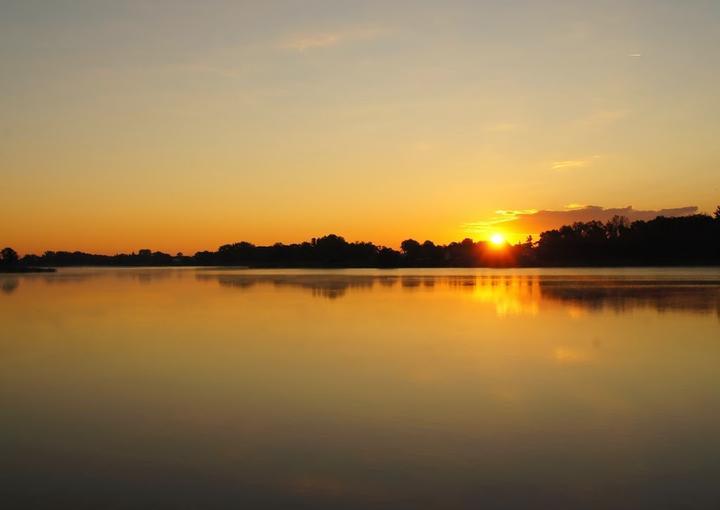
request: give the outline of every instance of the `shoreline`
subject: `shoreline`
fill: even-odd
[[[444,269],[498,269],[502,270],[513,269],[720,269],[720,264],[652,264],[644,265],[636,264],[614,265],[529,265],[485,266],[415,266],[409,265],[387,266],[359,266],[349,265],[345,266],[299,265],[259,265],[255,266],[241,265],[95,265],[89,264],[87,265],[66,265],[60,266],[0,268],[0,274],[37,273],[53,273],[60,269],[175,269],[220,270],[312,270],[320,271],[327,270],[400,270],[416,269],[421,270]]]
[[[17,267],[0,267],[0,274],[15,274],[38,273],[53,273],[57,271],[57,269],[53,267],[28,267],[21,266]]]

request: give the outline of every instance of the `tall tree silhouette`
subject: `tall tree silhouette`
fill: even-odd
[[[13,248],[7,247],[0,251],[0,263],[5,266],[12,266],[18,264],[19,258],[17,253]]]

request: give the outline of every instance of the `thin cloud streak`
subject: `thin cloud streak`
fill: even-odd
[[[564,210],[537,210],[533,209],[517,210],[501,210],[495,211],[495,215],[489,219],[466,223],[462,227],[466,233],[478,235],[485,235],[500,228],[504,231],[516,233],[518,236],[531,234],[535,235],[543,231],[578,222],[585,222],[595,220],[606,222],[616,216],[623,216],[632,221],[642,220],[647,221],[660,216],[672,217],[685,216],[698,213],[698,206],[692,206],[654,210],[637,210],[631,206],[620,208],[608,208],[593,205],[583,206],[579,204],[569,204]]]
[[[305,52],[309,50],[319,49],[333,47],[347,42],[373,39],[383,32],[377,28],[371,27],[369,28],[355,28],[342,31],[326,32],[300,35],[286,41],[279,46],[283,49],[299,52]]]
[[[552,167],[553,170],[563,170],[577,168],[582,168],[588,166],[589,162],[585,160],[566,160],[564,161],[557,161],[553,162]]]
[[[570,160],[556,161],[552,163],[551,168],[557,171],[561,171],[587,167],[591,165],[593,160],[599,159],[601,157],[598,155],[594,155],[589,158],[580,159],[574,160]]]
[[[305,36],[289,42],[283,45],[284,48],[299,51],[304,51],[315,48],[321,48],[333,46],[339,42],[341,37],[337,34],[314,34],[316,35]]]

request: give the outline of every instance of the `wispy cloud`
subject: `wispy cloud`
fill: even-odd
[[[564,208],[568,210],[579,209],[586,207],[586,205],[585,204],[571,203],[564,206]]]
[[[317,34],[300,37],[283,44],[283,48],[299,51],[305,51],[311,49],[328,47],[336,45],[340,41],[341,37],[339,34],[329,33],[324,34]]]
[[[483,236],[499,228],[516,233],[520,236],[539,233],[543,231],[578,222],[597,220],[605,222],[617,215],[626,217],[631,221],[642,220],[647,221],[659,216],[673,217],[694,214],[698,212],[698,206],[689,206],[669,209],[649,210],[638,210],[630,206],[622,208],[607,208],[599,206],[571,203],[561,210],[538,210],[534,209],[516,210],[498,210],[489,218],[463,224],[463,230],[469,234]]]
[[[642,57],[642,54],[640,53],[631,53],[627,55],[629,56],[628,57],[638,58]]]
[[[586,160],[565,160],[563,161],[557,161],[553,162],[552,167],[553,170],[562,170],[578,168],[582,168],[588,166],[589,162]]]
[[[487,219],[466,223],[462,225],[462,230],[474,235],[486,236],[497,229],[499,225],[518,220],[521,216],[528,215],[532,215],[538,212],[536,209],[527,209],[523,210],[496,210],[494,216]]]
[[[551,167],[554,170],[559,171],[563,171],[575,169],[584,168],[590,166],[594,160],[600,159],[600,155],[593,155],[587,158],[568,160],[561,160],[552,162]]]
[[[365,27],[361,28],[352,28],[341,30],[297,35],[289,38],[279,45],[282,49],[300,52],[337,46],[342,43],[361,40],[369,40],[375,38],[382,32],[380,29],[372,27]]]

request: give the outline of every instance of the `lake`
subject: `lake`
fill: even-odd
[[[719,508],[720,502],[720,269],[438,269],[306,271],[266,271],[199,268],[159,269],[61,269],[55,274],[0,275],[0,498],[4,508],[203,509],[229,508],[356,509],[600,509]]]

